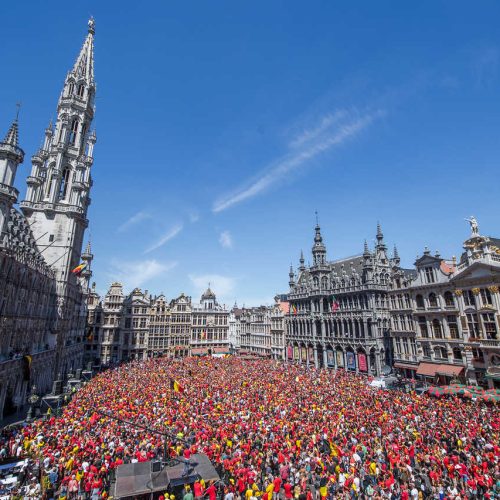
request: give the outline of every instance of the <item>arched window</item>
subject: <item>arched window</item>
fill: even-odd
[[[72,82],[70,82],[68,89],[68,96],[69,96],[73,95],[74,91],[74,83]]]
[[[71,145],[75,145],[77,136],[78,128],[78,119],[74,118],[72,122],[68,141]]]
[[[432,292],[429,295],[429,303],[430,307],[438,307],[438,303],[436,294]]]
[[[440,321],[438,319],[434,319],[432,322],[432,324],[433,334],[435,338],[442,338],[443,334],[442,333],[442,329]]]
[[[85,88],[84,84],[81,84],[78,86],[78,90],[77,94],[79,97],[83,97],[84,96],[84,92]]]
[[[70,169],[69,168],[65,168],[62,175],[59,192],[58,199],[59,200],[63,200],[65,199],[67,194],[70,171]]]
[[[81,130],[81,141],[80,154],[82,154],[86,146],[86,138],[88,125],[87,124],[83,124]]]
[[[449,358],[448,357],[448,354],[446,349],[444,347],[438,346],[434,348],[434,354],[436,358],[445,359]]]
[[[328,287],[328,281],[327,277],[322,277],[321,281],[321,285],[323,289],[327,289]]]
[[[424,300],[422,295],[418,294],[417,296],[416,294],[416,302],[417,308],[423,308],[425,307]]]
[[[453,294],[449,291],[446,291],[444,294],[445,305],[448,307],[452,307],[455,305],[454,302]]]

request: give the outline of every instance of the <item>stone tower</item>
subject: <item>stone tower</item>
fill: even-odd
[[[0,245],[5,247],[8,229],[8,224],[10,216],[10,210],[17,201],[18,191],[13,187],[18,166],[23,162],[24,156],[24,152],[18,145],[18,123],[16,118],[0,145]]]
[[[58,308],[57,343],[58,347],[56,369],[64,373],[77,368],[83,353],[83,343],[85,323],[85,315],[82,310],[85,306],[84,298],[89,276],[72,274],[72,270],[81,263],[82,257],[88,265],[88,254],[82,255],[83,236],[88,225],[87,212],[90,201],[89,193],[92,185],[91,172],[96,135],[91,129],[94,112],[95,87],[93,58],[95,26],[92,17],[88,23],[88,33],[73,67],[67,74],[57,107],[57,116],[55,127],[51,123],[45,131],[43,147],[33,155],[31,175],[27,179],[27,189],[26,198],[20,205],[47,264],[54,270],[57,282]]]

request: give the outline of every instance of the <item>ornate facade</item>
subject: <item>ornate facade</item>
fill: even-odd
[[[203,294],[199,304],[193,304],[190,296],[183,294],[168,302],[164,295],[152,297],[147,290],[143,292],[137,288],[126,297],[123,293],[123,286],[119,283],[113,283],[102,301],[93,287],[89,295],[89,300],[85,354],[85,362],[100,365],[116,364],[133,359],[144,359],[159,356],[181,357],[191,355],[221,355],[229,352],[228,329],[229,312],[217,303],[215,294],[209,289]]]
[[[404,279],[394,274],[391,300],[392,332],[395,350],[395,367],[408,376],[421,376],[432,382],[445,383],[456,378],[485,386],[500,387],[500,293],[500,240],[492,237],[480,236],[476,220],[471,218],[472,235],[463,243],[464,250],[458,263],[455,258],[445,260],[438,254],[432,256],[428,249],[415,261],[416,275],[411,279]]]
[[[94,22],[90,19],[88,34],[73,68],[67,75],[58,104],[56,125],[47,128],[43,145],[33,156],[31,174],[27,179],[26,199],[20,203],[22,214],[14,208],[18,193],[14,185],[18,165],[23,161],[24,155],[18,144],[18,124],[16,119],[5,139],[0,145],[0,286],[0,418],[25,403],[28,384],[35,384],[40,394],[48,391],[57,373],[65,374],[81,366],[85,333],[86,301],[92,256],[90,249],[82,254],[83,235],[88,223],[86,216],[92,182],[90,172],[93,161],[93,149],[96,139],[90,128],[93,117],[95,87],[93,69]],[[87,268],[78,276],[70,272],[84,260]]]
[[[202,296],[199,304],[193,304],[192,309],[192,320],[190,346],[191,346],[191,354],[200,355],[210,355],[221,356],[230,352],[229,333],[229,312],[217,302],[216,296],[209,287]]]
[[[392,364],[392,345],[390,337],[390,315],[388,294],[393,273],[397,271],[406,275],[412,272],[399,268],[400,263],[396,248],[393,256],[389,257],[380,226],[377,226],[376,245],[372,252],[365,241],[363,254],[328,262],[319,224],[317,223],[312,251],[313,265],[306,267],[302,253],[297,273],[290,267],[288,300],[290,305],[290,311],[286,318],[286,360],[321,367],[340,367],[362,373],[380,374],[383,366]]]

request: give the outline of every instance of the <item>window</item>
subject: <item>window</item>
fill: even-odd
[[[435,338],[443,338],[442,329],[440,321],[438,319],[434,319],[432,322],[432,326],[433,334]]]
[[[83,97],[84,96],[84,92],[85,88],[84,84],[80,84],[78,87],[78,95],[79,97]]]
[[[446,291],[444,294],[444,299],[446,308],[447,307],[454,307],[454,300],[453,295],[450,291]]]
[[[427,325],[426,320],[424,316],[420,316],[418,319],[419,329],[420,329],[421,337],[429,337],[429,334]]]
[[[54,236],[52,233],[49,237],[49,242],[53,242],[54,240]]]
[[[463,295],[465,306],[467,306],[476,307],[475,297],[472,291],[470,290],[464,290]]]
[[[419,294],[419,295],[416,296],[416,300],[417,308],[424,308],[425,306],[423,296]]]
[[[482,315],[485,334],[487,339],[493,340],[497,339],[497,327],[494,314],[490,313],[487,313]]]
[[[68,89],[68,96],[69,96],[73,95],[74,91],[74,83],[72,82],[70,82]]]
[[[450,333],[451,338],[454,339],[458,339],[459,337],[459,332],[458,327],[457,320],[456,316],[447,316],[448,325]]]
[[[490,291],[486,288],[481,288],[480,291],[480,293],[482,301],[483,306],[486,305],[492,305],[492,299]]]
[[[77,136],[78,128],[78,119],[74,118],[72,122],[68,141],[71,145],[75,145]]]
[[[438,346],[434,348],[434,353],[436,358],[446,359],[448,358],[448,354],[445,348],[440,346]]]
[[[453,359],[456,360],[460,361],[463,359],[461,351],[461,349],[457,347],[456,347],[454,348],[453,349]]]
[[[436,294],[432,292],[432,293],[429,294],[429,306],[432,307],[438,307],[438,303]]]
[[[480,334],[477,314],[473,313],[467,313],[466,315],[467,319],[467,323],[470,337],[479,337]]]
[[[425,272],[426,282],[429,283],[433,283],[435,282],[433,268],[431,267],[427,267],[425,268]]]
[[[62,175],[59,192],[58,196],[58,200],[62,200],[66,199],[70,172],[70,168],[65,168]]]
[[[423,356],[427,358],[431,358],[431,350],[429,344],[425,343],[422,345]]]

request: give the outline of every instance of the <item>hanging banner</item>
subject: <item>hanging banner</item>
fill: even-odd
[[[298,346],[294,346],[293,353],[293,357],[295,361],[299,360],[299,348]]]
[[[359,370],[363,372],[367,372],[368,371],[367,366],[367,359],[365,354],[363,353],[358,353],[358,364]]]
[[[301,361],[304,363],[308,362],[307,361],[307,351],[305,347],[302,347],[301,350]]]
[[[332,367],[336,366],[335,365],[334,358],[334,351],[332,350],[327,350],[327,366]]]
[[[356,365],[355,356],[353,352],[349,352],[349,350],[346,354],[347,364],[347,368],[351,370],[355,370],[356,369]]]
[[[308,351],[309,359],[308,357],[309,361],[310,364],[314,364],[314,351],[312,347],[309,347]]]
[[[293,358],[293,349],[291,345],[290,344],[287,348],[287,358],[288,360],[292,360]]]
[[[337,358],[337,365],[340,367],[344,367],[344,356],[342,351],[338,350],[337,350],[336,354]]]

